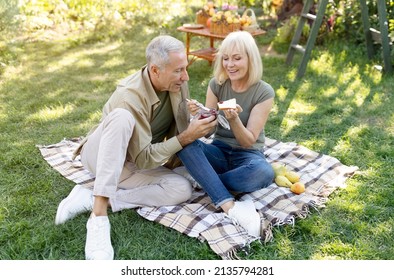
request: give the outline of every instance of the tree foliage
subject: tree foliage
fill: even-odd
[[[151,0],[0,0],[0,39],[4,37],[17,24],[22,31],[29,34],[45,30],[54,31],[58,34],[67,34],[79,32],[89,32],[106,36],[132,25],[141,24],[157,28],[164,28],[177,21],[181,15],[187,15],[190,20],[194,20],[194,10],[189,6],[201,7],[207,0],[195,0],[191,1],[183,0],[174,1],[170,0],[155,1]],[[362,21],[359,0],[330,0],[326,13],[326,20],[332,17],[334,21],[331,37],[359,42],[363,42]],[[228,1],[239,6],[253,7],[267,13],[273,0],[240,0],[236,1]],[[378,29],[379,22],[377,6],[377,1],[367,0],[371,26]],[[389,31],[394,35],[394,0],[386,0],[387,16],[389,23]],[[226,1],[213,1],[218,4]]]
[[[0,0],[0,35],[2,35],[0,38],[1,40],[3,36],[5,35],[4,34],[11,30],[11,27],[14,26],[14,19],[18,12],[17,4],[17,0]]]
[[[333,0],[329,3],[335,11],[336,17],[336,25],[335,32],[339,38],[346,38],[358,42],[364,42],[364,34],[362,30],[363,27],[362,22],[360,2],[359,0]],[[377,1],[367,0],[367,4],[369,12],[369,19],[371,27],[379,30],[379,17],[377,5]],[[392,33],[392,38],[394,35],[394,0],[386,0],[386,5],[387,19],[389,23],[389,33]]]
[[[168,23],[175,20],[181,14],[185,14],[189,12],[188,7],[191,1],[181,0],[177,1],[165,0],[161,1],[145,0],[19,0],[19,9],[17,19],[22,30],[26,33],[33,33],[41,30],[52,30],[62,34],[66,34],[78,32],[100,32],[103,34],[111,34],[131,25],[142,23],[146,26],[161,27],[168,25]],[[203,3],[196,0],[191,2]],[[5,25],[0,20],[0,25]]]

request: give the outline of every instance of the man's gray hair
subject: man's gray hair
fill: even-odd
[[[154,64],[160,68],[165,67],[169,62],[169,52],[184,52],[185,48],[184,43],[179,40],[171,36],[167,35],[160,35],[162,36],[155,37],[148,45],[146,49],[146,60],[149,68],[150,64]]]

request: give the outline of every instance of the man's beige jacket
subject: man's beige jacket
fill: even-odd
[[[175,121],[172,125],[169,133],[164,141],[160,143],[151,144],[152,136],[150,123],[153,117],[154,110],[159,106],[160,102],[151,83],[146,65],[145,65],[141,70],[127,77],[120,82],[116,89],[103,108],[102,117],[100,122],[113,110],[117,108],[122,108],[128,110],[133,116],[136,122],[133,133],[128,146],[128,151],[126,159],[135,163],[139,169],[145,169],[154,168],[165,163],[182,148],[176,136],[179,133],[187,128],[189,115],[186,106],[189,95],[188,85],[185,81],[180,92],[169,92],[173,112]],[[90,134],[97,128],[97,124],[82,141],[80,145],[75,152],[74,156],[78,155],[83,145],[87,140]]]

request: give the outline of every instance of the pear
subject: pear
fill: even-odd
[[[297,172],[293,171],[287,171],[284,175],[291,183],[295,183],[300,181],[300,176]]]
[[[287,171],[287,170],[286,166],[277,162],[275,162],[271,164],[272,167],[274,171],[275,175],[275,177],[280,176],[284,176]]]
[[[279,175],[275,177],[275,182],[278,186],[285,187],[289,187],[289,188],[293,185],[286,177],[282,175]]]
[[[301,182],[297,182],[293,184],[290,188],[291,191],[296,194],[300,194],[304,192],[305,192],[305,185]]]

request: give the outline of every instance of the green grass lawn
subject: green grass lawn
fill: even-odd
[[[304,78],[295,80],[299,56],[290,67],[286,65],[284,57],[263,56],[264,79],[273,86],[277,94],[274,108],[266,128],[266,136],[283,141],[296,142],[318,152],[337,157],[343,164],[359,166],[360,172],[347,181],[347,188],[334,192],[324,208],[318,211],[312,209],[307,218],[296,220],[295,226],[274,227],[274,240],[266,244],[255,242],[249,255],[244,259],[285,260],[334,259],[345,260],[394,259],[394,197],[393,192],[394,126],[393,105],[394,75],[383,75],[374,68],[366,56],[364,47],[332,43],[325,47],[315,47]],[[70,191],[75,184],[60,175],[43,160],[36,145],[57,143],[63,139],[85,135],[92,125],[98,123],[102,107],[120,79],[140,68],[144,63],[144,47],[157,33],[137,27],[119,38],[92,43],[77,43],[68,39],[40,42],[38,41],[9,44],[10,62],[0,71],[0,260],[84,259],[85,229],[88,214],[81,215],[63,225],[55,226],[54,220],[58,204]],[[132,209],[110,215],[113,241],[116,259],[182,259],[187,260],[218,259],[207,244],[142,218]],[[208,62],[198,60],[189,68],[191,96],[203,102],[208,82],[212,73]],[[268,44],[269,38],[261,38],[260,45]],[[183,34],[171,33],[183,40]]]

